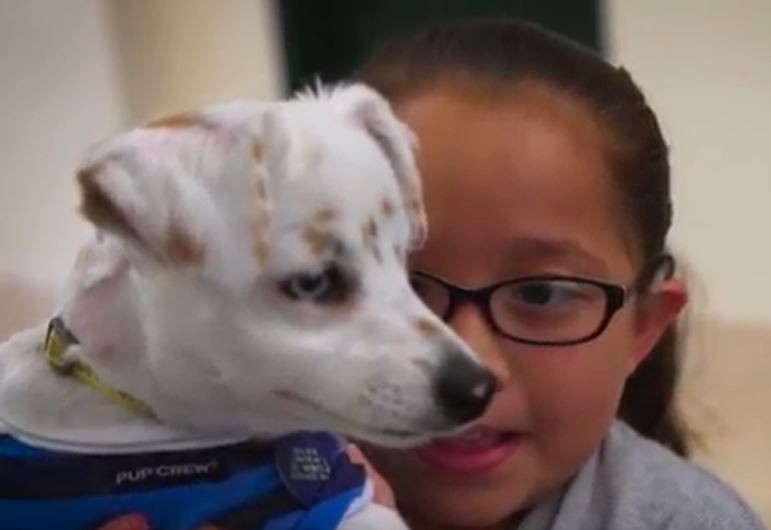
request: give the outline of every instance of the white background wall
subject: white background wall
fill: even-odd
[[[671,145],[676,211],[675,244],[695,270],[697,283],[707,287],[696,292],[699,309],[723,319],[755,322],[771,327],[771,0],[607,0],[609,45],[614,58],[627,66],[643,87],[659,115]]]

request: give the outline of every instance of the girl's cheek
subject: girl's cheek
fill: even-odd
[[[584,431],[604,428],[614,418],[626,375],[626,356],[630,343],[625,334],[614,333],[607,329],[608,333],[587,344],[566,348],[555,348],[544,352],[529,363],[523,363],[518,369],[521,373],[529,411],[537,429],[564,435],[576,430]]]

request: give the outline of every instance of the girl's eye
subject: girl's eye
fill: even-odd
[[[331,266],[318,273],[300,273],[288,276],[280,284],[280,292],[293,301],[311,302],[320,304],[344,301],[350,293],[350,289],[341,270],[335,266]]]
[[[531,306],[545,308],[557,306],[578,300],[583,296],[581,286],[571,282],[563,281],[533,281],[510,287],[508,298],[515,303]]]

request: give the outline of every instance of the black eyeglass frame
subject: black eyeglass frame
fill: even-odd
[[[565,275],[537,275],[521,277],[500,282],[476,289],[471,289],[455,285],[442,278],[420,271],[410,271],[410,277],[420,277],[440,285],[447,291],[448,297],[447,306],[443,314],[437,315],[445,321],[450,321],[461,301],[470,301],[480,308],[487,322],[495,332],[508,339],[520,343],[542,346],[570,346],[589,342],[604,333],[613,317],[625,304],[633,291],[645,288],[660,273],[664,280],[672,277],[675,269],[674,260],[670,254],[662,254],[641,271],[633,285],[625,285],[586,277]],[[561,281],[596,286],[604,292],[606,300],[604,315],[596,329],[591,333],[581,338],[563,341],[545,341],[529,339],[509,334],[498,325],[492,311],[491,300],[494,293],[502,287],[526,283]]]

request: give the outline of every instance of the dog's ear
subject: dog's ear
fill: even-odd
[[[160,130],[155,128],[138,129],[118,136],[95,147],[77,175],[81,198],[81,213],[99,229],[115,235],[125,243],[132,253],[156,262],[173,263],[180,266],[203,266],[207,257],[207,221],[213,216],[213,206],[204,185],[194,174],[197,165],[205,166],[204,155],[196,152],[203,149],[200,139],[203,132],[162,125]]]
[[[354,84],[339,90],[334,96],[340,108],[351,115],[372,137],[389,161],[398,182],[409,217],[411,232],[411,248],[421,247],[426,238],[427,224],[422,195],[422,188],[414,157],[414,151],[417,147],[417,139],[408,126],[395,117],[388,102],[380,95],[370,88],[361,84]]]

